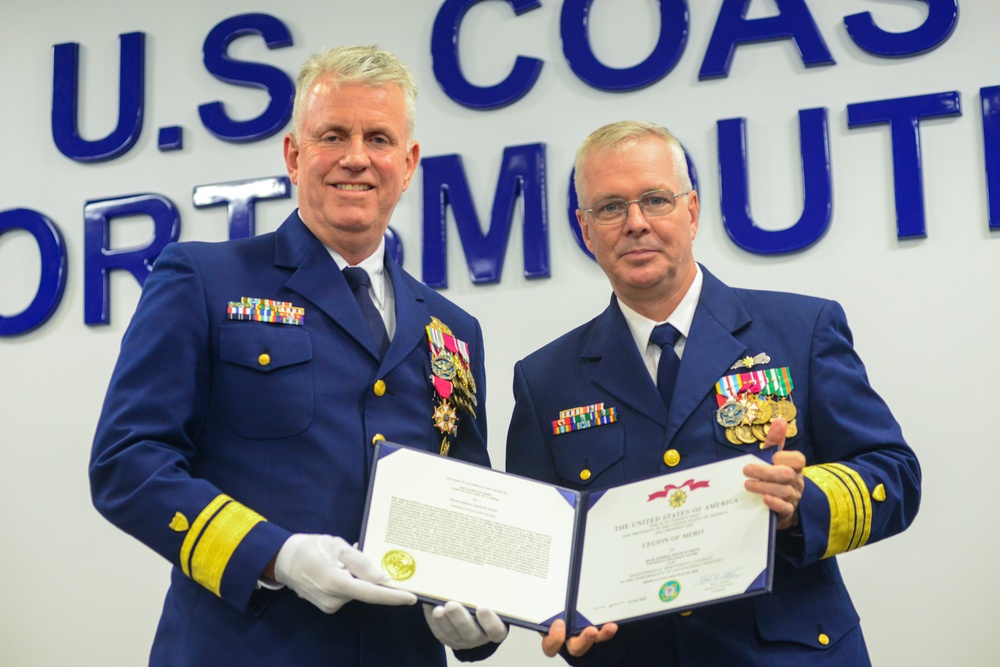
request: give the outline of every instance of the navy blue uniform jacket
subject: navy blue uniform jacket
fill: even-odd
[[[599,316],[517,363],[514,380],[515,407],[507,439],[507,471],[576,489],[596,490],[717,461],[759,449],[754,445],[731,445],[717,421],[716,381],[735,373],[734,362],[766,352],[771,362],[753,369],[788,367],[793,380],[798,432],[785,445],[806,455],[805,490],[800,504],[801,536],[779,532],[772,593],[621,625],[616,638],[596,646],[576,664],[637,666],[768,665],[867,665],[869,661],[857,615],[843,582],[834,556],[903,531],[918,512],[921,470],[885,402],[871,388],[841,307],[836,302],[791,294],[728,288],[705,269],[703,288],[683,354],[669,412],[663,404],[615,299]],[[561,410],[601,403],[617,409],[618,422],[554,436],[552,424]]]
[[[291,533],[326,533],[354,542],[359,536],[375,437],[437,452],[443,438],[433,423],[434,398],[426,327],[435,316],[468,344],[479,399],[478,420],[463,412],[449,455],[487,466],[484,359],[479,322],[386,259],[386,271],[394,289],[397,327],[385,359],[379,362],[365,321],[346,281],[326,249],[293,213],[275,233],[222,243],[174,243],[158,257],[125,336],[96,433],[90,470],[94,505],[109,520],[168,559],[175,566],[149,662],[154,665],[292,665],[444,667],[445,653],[428,629],[419,606],[389,607],[352,602],[328,616],[289,590],[257,590],[258,576]],[[244,297],[282,301],[306,309],[302,326],[227,319],[227,305]]]

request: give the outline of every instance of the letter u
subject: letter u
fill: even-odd
[[[96,162],[114,159],[126,153],[137,141],[142,129],[144,102],[144,32],[134,32],[120,35],[120,58],[118,123],[114,130],[104,138],[92,141],[84,139],[79,135],[78,128],[79,44],[72,42],[54,45],[52,121],[52,135],[57,148],[69,158],[81,162]]]

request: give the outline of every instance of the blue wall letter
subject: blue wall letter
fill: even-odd
[[[197,208],[226,204],[228,208],[229,239],[248,238],[255,235],[255,201],[262,199],[289,198],[290,194],[290,181],[287,176],[236,181],[210,185],[196,186],[193,191],[192,202]]]
[[[20,229],[26,231],[35,238],[40,253],[41,263],[41,278],[34,298],[25,310],[18,314],[8,317],[0,316],[0,337],[12,336],[26,333],[44,324],[55,311],[61,301],[64,292],[67,270],[67,255],[65,243],[58,227],[43,214],[27,209],[11,209],[0,213],[0,237],[9,230]]]
[[[748,192],[747,157],[745,119],[740,118],[718,121],[718,144],[721,186],[721,204],[724,227],[735,244],[749,252],[766,255],[792,252],[802,250],[819,240],[829,227],[832,210],[832,194],[827,111],[823,107],[799,111],[800,135],[800,150],[802,162],[804,199],[802,216],[793,226],[779,231],[763,230],[757,226],[751,216]]]
[[[667,1],[659,0],[661,20],[659,41],[653,51],[645,61],[629,68],[620,69],[607,67],[598,60],[591,49],[588,32],[589,13],[593,0],[565,0],[562,8],[560,29],[565,57],[574,73],[584,82],[597,89],[618,92],[640,89],[652,85],[670,72],[680,59],[687,40],[689,22],[686,0]]]
[[[125,153],[136,143],[142,128],[144,101],[144,34],[140,32],[120,34],[119,97],[118,121],[115,129],[103,139],[91,141],[80,138],[77,127],[78,112],[79,54],[79,43],[67,43],[54,45],[53,94],[51,121],[53,139],[59,151],[71,159],[81,162],[95,162],[113,159]]]
[[[262,88],[269,93],[271,100],[264,112],[256,118],[244,121],[236,121],[229,118],[221,102],[213,102],[199,106],[199,113],[203,124],[212,134],[223,140],[236,143],[257,141],[271,136],[284,128],[291,116],[294,96],[294,83],[282,70],[271,66],[234,60],[226,54],[229,45],[238,38],[247,35],[257,35],[263,37],[269,49],[285,47],[293,43],[287,27],[278,19],[266,14],[252,13],[231,17],[222,21],[211,30],[203,45],[204,65],[212,75],[225,82],[244,86]]]
[[[462,20],[469,9],[483,0],[445,0],[438,13],[433,26],[431,51],[434,75],[445,94],[457,103],[470,108],[484,110],[500,108],[514,103],[526,94],[532,88],[540,73],[544,61],[517,55],[512,71],[504,81],[489,87],[476,86],[468,82],[462,74],[458,54],[459,32]],[[541,6],[540,0],[507,0],[517,16]]]
[[[844,22],[850,37],[860,48],[874,55],[884,57],[903,57],[917,55],[933,50],[947,40],[955,28],[958,18],[958,0],[919,0],[928,6],[929,12],[927,18],[921,26],[908,32],[896,33],[884,31],[875,24],[870,12],[863,12],[845,17]]]
[[[989,228],[993,230],[1000,229],[1000,86],[987,87],[980,90],[984,139],[984,148],[989,220]]]
[[[792,38],[806,67],[836,64],[833,59],[806,5],[804,0],[774,0],[781,14],[777,16],[748,20],[744,18],[751,0],[724,0],[699,73],[700,80],[727,76],[735,48],[738,44]]]
[[[523,229],[524,275],[528,278],[549,276],[545,174],[545,145],[540,143],[505,148],[488,233],[483,236],[459,155],[437,156],[423,160],[423,282],[434,288],[447,288],[446,235],[447,207],[451,205],[472,281],[476,284],[499,282],[513,217],[516,200],[523,197],[524,225]]]
[[[84,208],[84,318],[87,325],[110,323],[109,300],[109,271],[123,269],[132,273],[141,285],[145,282],[155,260],[165,246],[179,237],[180,227],[179,213],[174,204],[167,198],[156,194],[139,194],[112,199],[86,201]],[[154,220],[154,234],[144,246],[114,250],[110,248],[110,225],[113,218],[146,214]]]
[[[927,237],[924,210],[919,126],[921,118],[929,118],[961,115],[960,96],[958,91],[848,105],[848,128],[885,123],[890,125],[892,141],[897,233],[897,238]]]

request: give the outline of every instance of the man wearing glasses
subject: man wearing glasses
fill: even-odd
[[[692,246],[699,224],[699,204],[680,144],[664,127],[627,120],[601,127],[586,139],[576,156],[577,217],[586,243],[610,281],[614,294],[604,313],[518,362],[514,372],[515,405],[507,440],[507,471],[577,489],[595,491],[776,446],[772,462],[745,466],[746,484],[776,514],[778,531],[772,593],[621,625],[607,624],[568,639],[559,620],[542,643],[547,656],[560,652],[573,665],[870,665],[858,617],[839,572],[835,556],[901,532],[914,520],[920,500],[920,468],[887,406],[869,384],[841,307],[832,301],[792,294],[729,288],[693,260]],[[580,429],[553,428],[562,415],[593,412]]]

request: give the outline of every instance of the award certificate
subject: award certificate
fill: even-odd
[[[563,618],[574,632],[588,625],[631,620],[771,590],[774,520],[759,495],[745,491],[742,468],[760,458],[748,455],[591,493],[574,491],[383,441],[378,445],[360,543],[362,551],[391,576],[387,585],[408,590],[427,602],[454,600],[471,607],[487,606],[509,623],[545,631],[554,619]]]
[[[747,455],[594,493],[585,501],[588,506],[576,611],[586,622],[577,622],[577,627],[623,621],[770,590],[773,555],[772,542],[774,521],[761,496],[745,490],[744,466],[761,459]]]

